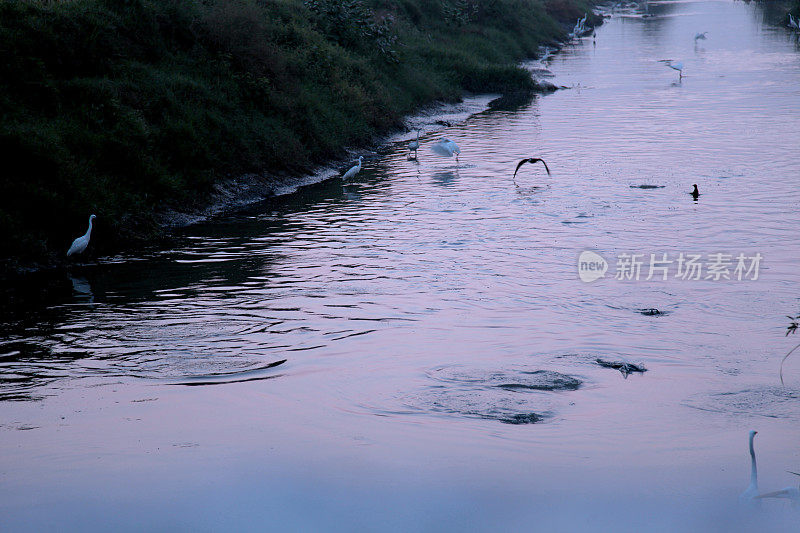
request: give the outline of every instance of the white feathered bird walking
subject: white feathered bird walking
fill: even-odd
[[[87,248],[89,244],[91,236],[93,221],[96,217],[93,213],[89,218],[89,225],[87,230],[84,235],[75,239],[67,252],[67,257],[77,254],[83,253]]]

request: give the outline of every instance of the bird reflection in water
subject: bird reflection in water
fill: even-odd
[[[92,303],[94,302],[94,297],[90,283],[85,277],[68,275],[72,284],[73,293],[76,298]]]

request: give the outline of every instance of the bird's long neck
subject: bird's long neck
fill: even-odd
[[[89,221],[89,225],[86,233],[85,236],[90,237],[92,230],[92,220],[90,217]]]
[[[757,469],[756,458],[754,450],[754,444],[753,439],[754,435],[750,435],[749,447],[751,458],[751,478],[750,482],[752,486],[757,486]]]

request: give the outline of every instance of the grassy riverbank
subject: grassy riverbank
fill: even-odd
[[[502,92],[530,89],[530,77],[514,63],[535,53],[538,46],[560,37],[589,6],[582,0],[233,0],[119,0],[19,1],[0,0],[0,147],[4,170],[0,177],[0,230],[7,237],[0,263],[13,266],[57,262],[73,238],[85,231],[88,214],[97,213],[95,254],[114,249],[120,242],[158,233],[153,214],[169,205],[201,205],[216,180],[249,172],[301,172],[340,153],[343,146],[367,145],[376,134],[400,125],[401,117],[434,100],[457,100],[463,91]]]

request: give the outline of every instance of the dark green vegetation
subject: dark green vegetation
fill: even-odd
[[[201,205],[216,180],[249,172],[299,173],[340,153],[342,146],[368,145],[375,134],[399,126],[401,117],[434,100],[456,100],[465,92],[505,92],[531,89],[531,77],[514,63],[535,54],[537,47],[560,37],[589,8],[583,0],[119,0],[26,1],[0,0],[0,154],[2,158],[0,226],[4,239],[0,262],[4,267],[59,262],[73,238],[85,232],[88,214],[98,214],[91,249],[102,254],[129,239],[157,235],[154,213],[171,205]]]

